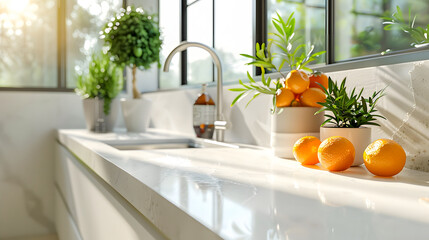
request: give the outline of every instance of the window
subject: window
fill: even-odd
[[[412,15],[416,15],[416,26],[426,26],[429,22],[429,2],[426,0],[389,0],[335,0],[335,40],[336,44],[335,53],[335,61],[340,61],[370,55],[379,55],[385,52],[402,50],[412,48],[411,44],[413,40],[410,36],[399,29],[393,29],[389,31],[384,30],[383,20],[380,17],[387,16],[391,16],[396,10],[396,6],[400,7],[404,14],[404,18],[408,20],[409,10],[411,11]]]
[[[0,0],[0,87],[38,87],[51,88],[56,87],[57,83],[57,9],[57,4],[56,0],[23,0],[19,1],[13,0]]]
[[[224,81],[235,81],[252,69],[245,65],[247,60],[238,54],[243,53],[253,54],[255,42],[264,42],[271,37],[267,34],[274,31],[270,20],[278,13],[285,18],[295,11],[296,25],[296,31],[302,38],[302,43],[312,43],[315,47],[315,52],[326,50],[327,54],[322,55],[315,63],[317,67],[332,71],[418,60],[429,59],[427,52],[428,46],[417,49],[412,45],[413,39],[410,35],[398,28],[385,31],[382,17],[392,16],[398,5],[404,14],[404,18],[408,21],[410,9],[412,16],[417,16],[415,25],[426,29],[429,19],[429,2],[425,0],[276,0],[236,0],[232,1],[216,0],[182,0],[183,7],[178,3],[163,16],[163,5],[167,6],[168,0],[160,0],[160,7],[161,24],[165,29],[166,34],[171,25],[162,23],[171,20],[172,12],[176,11],[175,18],[176,28],[180,27],[179,21],[186,23],[183,27],[182,31],[176,30],[174,42],[170,41],[163,49],[164,58],[181,40],[198,41],[215,47],[223,61]],[[213,66],[207,53],[201,50],[193,49],[188,51],[182,69],[179,56],[173,61],[174,73],[161,73],[160,89],[187,84],[197,84],[213,80]],[[181,18],[180,11],[184,12],[185,19]],[[173,37],[164,34],[165,39]],[[186,80],[181,80],[180,75]]]
[[[300,43],[306,44],[310,42],[315,46],[314,52],[317,52],[325,50],[325,0],[274,0],[268,0],[267,5],[268,12],[267,17],[267,21],[268,33],[275,31],[271,23],[271,19],[276,16],[277,13],[285,19],[293,12],[296,20],[295,30],[298,35],[303,37]],[[324,63],[325,61],[323,54],[316,63]]]
[[[80,72],[87,67],[88,60],[93,52],[98,51],[103,43],[99,39],[99,32],[105,23],[123,5],[123,0],[0,0],[0,89],[17,88],[33,90],[70,90],[75,87],[76,71]]]
[[[93,53],[100,51],[103,44],[103,41],[99,39],[99,33],[103,28],[105,23],[114,16],[116,12],[122,5],[122,0],[91,0],[67,0],[66,11],[66,76],[67,82],[66,87],[71,88],[75,87],[76,72],[84,72],[88,67],[88,63]]]
[[[326,45],[327,54],[325,59],[320,59],[319,63],[325,62],[328,64],[338,63],[366,58],[377,57],[412,51],[416,48],[410,44],[414,41],[410,35],[398,28],[392,28],[392,30],[385,30],[382,17],[387,17],[396,12],[396,7],[399,6],[404,14],[404,18],[408,23],[409,15],[409,9],[416,18],[415,25],[426,28],[429,21],[429,2],[426,0],[327,0],[331,9],[326,9],[325,0],[267,0],[268,9],[267,20],[267,25],[269,32],[272,31],[270,22],[275,13],[278,12],[284,16],[289,16],[294,10],[297,21],[297,30],[301,36],[304,36],[305,41],[314,44],[316,51],[324,50]],[[327,36],[324,34],[326,27],[332,29]],[[325,27],[325,22],[329,22],[331,25]],[[413,60],[409,55],[407,61]]]
[[[239,55],[241,53],[252,53],[254,44],[253,27],[253,5],[252,1],[246,0],[236,0],[232,1],[222,0],[182,0],[180,4],[171,5],[171,1],[165,0],[160,0],[160,25],[164,38],[164,42],[161,59],[165,59],[169,52],[182,41],[190,41],[199,42],[215,48],[222,61],[223,73],[223,78],[224,82],[231,81],[235,81],[246,76],[246,71],[252,71],[251,67],[244,65],[248,61]],[[210,55],[204,50],[196,48],[190,48],[184,53],[186,61],[182,66],[179,55],[174,57],[168,73],[160,72],[160,88],[164,89],[187,84],[200,84],[214,81],[214,67]],[[181,22],[183,22],[185,30],[179,31]],[[178,9],[183,8],[181,17]]]

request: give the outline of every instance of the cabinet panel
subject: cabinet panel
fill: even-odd
[[[59,144],[57,144],[57,150],[55,166],[55,179],[59,192],[63,198],[67,209],[75,223],[82,237],[82,240],[95,240],[99,239],[108,240],[115,240],[119,239],[136,240],[140,239],[149,240],[153,240],[166,239],[158,230],[158,229],[141,214],[119,194],[72,155],[69,151]],[[62,227],[57,227],[59,233]]]

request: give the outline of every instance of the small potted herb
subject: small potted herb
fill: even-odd
[[[113,130],[117,117],[119,102],[114,100],[119,93],[123,88],[123,69],[119,66],[111,62],[108,56],[101,52],[98,54],[93,54],[90,62],[89,63],[88,72],[85,74],[80,73],[77,77],[77,86],[75,90],[76,93],[83,98],[83,105],[87,128],[88,130],[98,132],[109,132]]]
[[[321,126],[320,133],[320,141],[332,136],[341,136],[346,138],[352,142],[355,148],[355,159],[352,166],[357,166],[363,164],[363,153],[366,148],[371,142],[371,128],[363,127],[365,125],[371,125],[380,126],[376,121],[379,118],[386,119],[377,113],[376,106],[380,98],[384,96],[384,89],[374,92],[370,97],[366,98],[362,96],[364,89],[363,87],[359,92],[354,87],[350,93],[346,90],[346,77],[339,85],[330,78],[328,80],[328,88],[322,87],[327,97],[326,98],[325,102],[319,102],[324,107],[315,114],[318,114],[324,111],[326,119]]]
[[[159,68],[161,66],[159,57],[162,41],[160,37],[160,33],[156,16],[151,14],[146,13],[143,9],[129,6],[127,9],[121,9],[119,13],[106,24],[101,34],[101,38],[104,39],[109,54],[112,58],[114,62],[123,66],[129,66],[132,70],[132,86],[133,100],[122,100],[121,103],[126,127],[128,131],[135,132],[144,132],[148,124],[149,116],[149,109],[151,105],[149,101],[141,98],[141,95],[137,88],[136,79],[136,74],[137,68],[144,70],[150,69],[153,63],[157,63]]]
[[[240,87],[229,90],[239,93],[233,101],[231,105],[232,106],[247,96],[252,96],[246,106],[256,98],[262,94],[272,96],[272,106],[271,111],[272,115],[271,128],[271,145],[276,156],[287,158],[293,158],[292,148],[294,143],[303,136],[310,135],[318,136],[320,125],[324,120],[323,116],[314,116],[314,113],[319,110],[321,106],[317,103],[324,100],[325,96],[322,90],[316,87],[311,87],[311,79],[306,72],[313,72],[307,65],[311,62],[316,60],[318,56],[322,55],[325,51],[314,53],[314,45],[308,47],[304,44],[300,44],[300,36],[295,35],[295,23],[294,12],[287,19],[283,19],[278,13],[277,18],[273,18],[272,23],[276,32],[271,34],[273,38],[268,40],[268,45],[256,43],[256,55],[240,54],[252,60],[248,65],[252,65],[261,68],[261,83],[254,80],[248,71],[247,75],[249,82],[245,83],[239,80]],[[281,77],[275,80],[265,76],[266,70],[278,73]],[[287,74],[281,72],[283,66],[287,66],[292,70]],[[280,63],[277,67],[273,62],[274,58],[280,58]],[[271,50],[273,45],[277,47],[277,52]]]

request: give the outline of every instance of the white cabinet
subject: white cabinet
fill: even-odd
[[[56,196],[55,194],[56,224],[57,231],[61,240],[135,240],[139,239],[150,240],[166,239],[152,223],[151,223],[118,193],[95,174],[65,148],[58,143],[56,149],[55,174]]]

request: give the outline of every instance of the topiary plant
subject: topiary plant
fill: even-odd
[[[110,106],[112,99],[114,99],[123,88],[123,69],[119,66],[111,62],[108,55],[101,53],[99,54],[93,54],[91,60],[89,64],[89,70],[87,74],[78,74],[77,79],[77,87],[75,90],[76,93],[84,98],[97,98],[104,99],[104,112],[107,116],[110,111]]]
[[[147,14],[140,8],[135,8],[130,6],[125,9],[121,9],[119,13],[106,24],[101,34],[101,38],[105,40],[105,44],[108,48],[108,52],[115,63],[125,66],[129,66],[132,68],[133,78],[133,98],[141,98],[140,93],[137,89],[136,84],[136,69],[149,69],[151,64],[158,61],[158,67],[161,67],[159,57],[162,41],[160,38],[160,33],[157,21],[155,19],[155,15]]]

